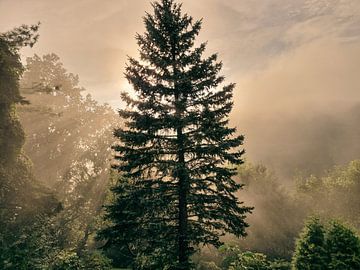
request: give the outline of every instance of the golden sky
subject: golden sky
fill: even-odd
[[[281,136],[277,139],[286,141],[283,130],[273,128],[284,125],[285,121],[294,123],[300,118],[314,119],[320,115],[332,115],[344,113],[359,104],[360,98],[360,0],[183,0],[183,9],[195,18],[203,18],[204,22],[199,41],[209,41],[207,53],[218,52],[224,63],[224,73],[229,81],[236,82],[238,86],[235,92],[235,107],[232,114],[232,119],[240,131],[248,136],[247,147],[250,156],[259,151],[254,145],[262,145],[262,151],[270,153],[274,150],[266,140],[267,136]],[[114,107],[121,106],[119,92],[128,88],[123,78],[126,55],[137,56],[137,49],[134,37],[136,32],[142,33],[144,29],[142,18],[145,11],[151,11],[150,1],[142,0],[0,0],[0,31],[5,31],[24,23],[29,24],[41,21],[40,38],[34,49],[26,49],[22,51],[24,58],[35,53],[40,55],[53,52],[59,55],[66,68],[71,72],[79,74],[81,83],[98,101],[110,103]],[[266,160],[272,158],[263,155],[257,159]],[[262,134],[264,142],[259,138],[258,133]]]

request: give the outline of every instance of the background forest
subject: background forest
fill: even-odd
[[[81,84],[81,78],[67,70],[59,56],[54,53],[29,57],[21,62],[19,52],[24,46],[33,46],[37,41],[38,25],[20,27],[0,35],[0,178],[1,183],[0,248],[0,269],[155,269],[140,267],[128,243],[112,243],[99,236],[99,232],[110,226],[104,205],[111,205],[116,199],[114,189],[122,178],[121,173],[112,169],[114,152],[111,146],[118,141],[114,136],[114,129],[125,127],[125,122],[110,105],[96,101]],[[359,106],[354,106],[342,114],[332,117],[320,115],[315,119],[304,118],[301,123],[295,122],[284,123],[274,134],[263,134],[267,144],[272,145],[281,131],[286,134],[286,140],[265,148],[267,157],[271,156],[271,162],[261,164],[246,157],[244,164],[237,165],[234,180],[244,187],[235,194],[245,205],[254,207],[252,213],[247,215],[247,236],[238,238],[228,233],[220,239],[225,243],[219,247],[200,245],[192,257],[193,267],[198,270],[287,269],[359,269],[360,263],[360,159],[357,142],[360,137],[358,124],[360,117]],[[283,143],[293,158],[276,151],[275,147]],[[303,136],[297,133],[297,126],[309,131]],[[339,150],[339,158],[333,158]]]

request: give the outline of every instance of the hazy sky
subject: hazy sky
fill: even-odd
[[[224,63],[224,73],[229,80],[238,84],[235,94],[235,107],[231,119],[248,138],[248,151],[250,158],[256,152],[254,144],[266,146],[272,142],[265,142],[267,133],[280,134],[280,129],[275,129],[276,125],[283,126],[285,121],[294,123],[299,118],[307,118],[311,119],[320,115],[331,115],[349,110],[360,101],[360,0],[183,0],[183,9],[194,17],[204,19],[203,30],[198,40],[203,41],[208,40],[208,53],[219,52],[220,58]],[[0,0],[0,31],[8,30],[23,23],[30,24],[41,20],[40,39],[35,48],[23,50],[24,57],[36,53],[40,55],[53,52],[59,55],[68,70],[79,75],[81,83],[97,100],[107,102],[116,107],[120,107],[119,92],[128,89],[122,75],[127,55],[137,56],[137,49],[134,37],[136,32],[142,33],[144,29],[142,17],[145,11],[152,11],[148,0]],[[261,155],[260,160],[268,158]]]

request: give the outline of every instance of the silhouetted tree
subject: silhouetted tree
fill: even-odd
[[[120,115],[127,120],[126,128],[116,130],[115,135],[121,142],[113,148],[117,152],[116,159],[120,162],[114,167],[123,173],[125,180],[120,180],[118,185],[114,190],[118,198],[108,209],[108,217],[115,224],[102,232],[103,237],[115,242],[128,242],[130,247],[136,254],[137,263],[143,268],[158,269],[190,269],[191,265],[189,258],[199,244],[211,244],[217,246],[221,245],[220,236],[226,233],[232,233],[238,236],[244,236],[246,227],[245,216],[252,208],[243,207],[234,193],[242,187],[231,179],[236,173],[235,165],[241,164],[242,150],[234,150],[243,143],[243,136],[234,136],[236,129],[228,127],[228,115],[233,107],[232,94],[235,84],[226,85],[219,89],[225,78],[219,75],[222,65],[215,54],[203,58],[206,44],[195,47],[194,42],[201,28],[201,21],[193,21],[192,17],[182,13],[180,5],[171,0],[164,0],[153,3],[154,15],[148,14],[144,18],[146,34],[136,36],[140,50],[140,61],[130,58],[125,74],[127,79],[134,87],[137,97],[124,93],[121,97],[131,107],[120,111]]]

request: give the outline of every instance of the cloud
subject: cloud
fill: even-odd
[[[288,177],[297,169],[308,169],[312,172],[320,172],[329,166],[339,163],[343,163],[358,157],[359,149],[355,146],[360,138],[360,130],[357,126],[360,100],[360,79],[359,75],[360,67],[360,48],[359,43],[349,42],[342,42],[337,39],[330,38],[317,40],[313,42],[305,44],[272,59],[266,68],[239,78],[238,85],[235,95],[235,106],[232,116],[233,122],[246,137],[246,147],[249,159],[259,161],[271,166]]]
[[[355,157],[352,145],[357,145],[357,130],[349,131],[349,126],[356,122],[352,116],[357,115],[360,89],[358,76],[360,63],[360,0],[280,0],[274,1],[254,0],[250,1],[228,0],[184,0],[183,9],[196,19],[204,18],[204,25],[198,41],[209,41],[207,53],[218,52],[225,65],[223,72],[229,80],[239,83],[235,95],[235,107],[232,117],[233,121],[247,137],[246,146],[249,158],[267,163],[283,171],[286,167],[290,172],[294,167],[319,169],[328,165]],[[39,41],[35,48],[21,51],[25,57],[36,53],[40,55],[52,52],[58,54],[69,71],[80,75],[80,81],[97,100],[110,103],[116,108],[120,107],[119,94],[124,86],[123,71],[127,55],[138,57],[134,36],[136,32],[142,33],[144,29],[142,18],[146,11],[151,11],[150,1],[136,0],[81,0],[77,1],[67,0],[58,1],[38,0],[0,0],[0,32],[24,23],[42,22]],[[337,141],[346,146],[341,150]]]

